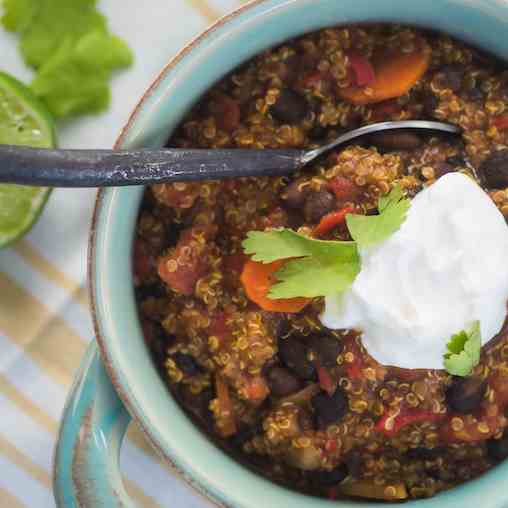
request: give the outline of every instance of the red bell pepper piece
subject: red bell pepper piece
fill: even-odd
[[[336,386],[336,382],[335,382],[327,369],[319,364],[319,362],[316,362],[316,368],[318,376],[319,383],[321,388],[325,391],[331,396],[335,392]]]
[[[375,72],[373,67],[370,61],[366,57],[356,52],[352,51],[347,54],[352,69],[354,73],[355,81],[355,85],[361,87],[367,86],[375,81]]]
[[[376,431],[381,432],[390,437],[396,435],[400,430],[402,428],[410,424],[424,421],[431,422],[440,421],[446,416],[442,414],[436,414],[430,411],[414,410],[401,407],[396,413],[387,411],[377,423],[375,427]]]
[[[504,130],[508,128],[508,114],[503,114],[498,116],[493,119],[493,123],[496,128],[500,130]]]
[[[315,237],[320,237],[328,233],[338,226],[345,222],[346,215],[353,212],[354,208],[351,206],[347,206],[340,210],[326,214],[321,220],[318,225],[314,228],[313,235]]]

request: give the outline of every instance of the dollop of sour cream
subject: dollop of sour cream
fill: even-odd
[[[360,252],[361,270],[350,289],[346,293],[327,296],[321,322],[330,329],[355,329],[362,332],[362,341],[369,354],[382,364],[406,368],[442,369],[446,344],[452,335],[466,328],[479,319],[483,345],[500,331],[505,319],[508,296],[508,227],[502,215],[487,194],[468,176],[458,173],[451,173],[443,176],[413,199],[405,221],[397,232],[380,245]]]

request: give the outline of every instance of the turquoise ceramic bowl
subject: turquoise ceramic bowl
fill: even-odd
[[[96,352],[91,350],[79,374],[64,417],[55,465],[55,495],[60,506],[89,506],[112,507],[131,505],[118,478],[118,450],[130,415],[138,421],[155,447],[198,489],[220,505],[240,508],[279,507],[304,508],[324,508],[332,505],[330,501],[307,497],[273,484],[245,469],[214,446],[189,420],[168,393],[152,363],[142,337],[134,300],[131,272],[131,248],[136,219],[144,188],[108,189],[99,194],[92,230],[90,253],[90,275],[96,333],[107,375]],[[266,48],[303,33],[336,24],[379,21],[401,22],[442,30],[508,59],[508,1],[494,0],[258,0],[220,21],[185,49],[163,72],[139,104],[118,142],[118,148],[161,147],[189,108],[213,83],[239,64]],[[410,501],[411,506],[422,508],[497,508],[508,507],[508,495],[505,490],[508,473],[508,461],[479,478],[428,500]],[[372,507],[370,502],[336,501],[335,505],[343,507]]]

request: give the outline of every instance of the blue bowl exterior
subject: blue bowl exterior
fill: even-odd
[[[103,190],[98,199],[90,250],[91,280],[97,332],[106,367],[124,403],[141,424],[153,443],[182,473],[190,482],[216,500],[229,506],[248,508],[270,507],[323,508],[330,505],[329,501],[304,496],[277,486],[250,472],[218,450],[188,419],[168,393],[154,367],[144,344],[134,302],[131,272],[131,244],[143,187]],[[399,22],[442,30],[508,59],[508,4],[500,0],[260,0],[220,23],[201,37],[166,69],[138,107],[119,142],[119,146],[125,148],[161,146],[189,108],[212,84],[239,64],[267,47],[309,31],[336,24],[384,21]],[[508,506],[508,494],[504,493],[504,484],[508,476],[508,461],[481,477],[431,499],[412,501],[410,505],[428,508],[454,508],[459,505],[463,508],[500,508]],[[345,507],[372,507],[368,502],[339,501],[333,504]]]

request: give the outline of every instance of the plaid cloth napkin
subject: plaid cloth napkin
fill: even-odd
[[[0,508],[38,507],[43,508],[55,506],[51,489],[52,458],[59,421],[68,389],[88,343],[93,337],[85,286],[87,238],[96,191],[63,189],[54,191],[40,220],[30,234],[11,248],[0,250]],[[113,84],[113,100],[110,110],[101,116],[91,116],[59,126],[60,146],[72,148],[110,148],[138,99],[166,62],[190,39],[218,17],[239,6],[242,0],[151,0],[147,3],[136,0],[110,0],[98,4],[110,21],[112,30],[128,41],[136,54],[135,67],[115,77]],[[212,505],[195,493],[156,457],[135,425],[131,425],[122,453],[122,468],[126,485],[136,504],[143,507],[204,508]],[[1,69],[29,82],[32,73],[23,65],[17,51],[15,38],[0,30]]]

